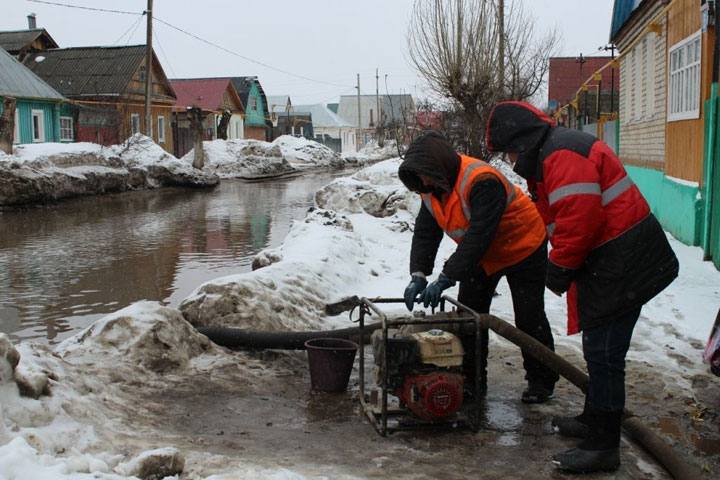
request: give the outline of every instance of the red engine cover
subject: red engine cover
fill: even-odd
[[[424,420],[434,420],[441,419],[457,412],[462,404],[464,379],[462,375],[458,374],[439,372],[435,372],[427,375],[407,377],[402,387],[396,393],[399,399],[408,406],[411,411]]]

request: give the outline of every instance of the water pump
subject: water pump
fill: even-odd
[[[387,352],[383,352],[382,331],[374,332],[372,338],[374,362],[377,367],[378,383],[382,377],[382,356],[387,354],[388,391],[393,393],[413,414],[425,421],[437,421],[444,420],[458,412],[462,404],[465,379],[462,369],[464,351],[460,339],[452,333],[437,329],[415,333],[407,333],[394,329],[388,329]]]

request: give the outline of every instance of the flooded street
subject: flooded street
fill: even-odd
[[[317,173],[293,178],[251,183],[235,180],[225,180],[213,191],[173,188],[74,199],[55,204],[0,211],[0,331],[9,334],[12,341],[33,340],[54,345],[105,315],[139,300],[157,300],[175,307],[201,283],[222,276],[250,271],[253,256],[265,248],[280,245],[286,236],[292,220],[304,218],[307,209],[314,205],[314,193],[335,177],[329,173]]]

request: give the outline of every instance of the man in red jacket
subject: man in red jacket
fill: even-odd
[[[588,134],[558,126],[544,114],[529,104],[511,101],[497,104],[488,118],[486,136],[488,148],[492,151],[507,153],[516,173],[528,180],[528,188],[544,221],[552,247],[545,281],[548,289],[560,296],[567,291],[568,311],[568,334],[583,332],[582,341],[589,377],[584,410],[579,416],[554,418],[553,423],[560,434],[584,438],[577,448],[555,455],[553,459],[560,469],[576,472],[615,470],[620,465],[619,444],[622,412],[625,404],[625,358],[642,306],[672,282],[678,273],[678,262],[659,223],[650,211],[649,205],[628,175],[619,159],[605,143]]]

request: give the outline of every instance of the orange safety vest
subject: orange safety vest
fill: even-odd
[[[457,243],[462,240],[470,225],[471,212],[469,205],[469,193],[480,176],[490,174],[498,178],[506,189],[507,195],[507,202],[494,239],[480,263],[487,276],[522,261],[535,251],[544,241],[546,234],[544,222],[529,197],[516,186],[511,183],[497,170],[484,161],[460,154],[461,166],[453,191],[441,201],[431,194],[422,194],[423,202],[445,233]]]

